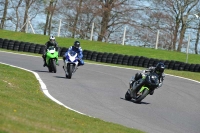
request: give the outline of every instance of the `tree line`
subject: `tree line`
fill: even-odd
[[[86,39],[90,39],[90,34],[94,23],[94,32],[93,40],[112,43],[121,44],[124,31],[126,27],[126,35],[125,44],[151,48],[155,46],[156,39],[159,30],[159,37],[158,48],[180,52],[184,51],[190,41],[191,43],[190,50],[196,54],[200,54],[198,49],[199,45],[200,21],[200,0],[120,0],[0,0],[0,29],[10,29],[17,31],[26,32],[29,21],[34,22],[33,27],[37,30],[39,34],[48,35],[56,34],[58,32],[59,22],[62,21],[61,34],[64,37],[68,37]],[[187,40],[189,36],[190,40]]]

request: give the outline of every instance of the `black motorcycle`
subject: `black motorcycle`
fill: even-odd
[[[125,94],[125,99],[130,101],[132,98],[135,103],[139,103],[149,94],[153,91],[159,86],[159,76],[154,72],[149,73],[151,72],[148,73],[143,75],[142,78],[138,80],[131,84],[129,89],[128,90]]]

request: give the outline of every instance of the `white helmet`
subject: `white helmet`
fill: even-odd
[[[50,38],[50,42],[51,40],[55,40],[55,37],[54,36],[50,36],[49,40]]]

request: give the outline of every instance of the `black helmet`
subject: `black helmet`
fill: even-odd
[[[159,73],[163,73],[165,68],[165,67],[164,63],[160,62],[156,65],[155,70],[155,72]]]
[[[74,43],[74,47],[79,48],[80,46],[80,42],[79,41],[75,41]]]

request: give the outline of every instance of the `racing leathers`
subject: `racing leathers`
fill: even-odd
[[[142,77],[148,73],[155,72],[157,75],[158,73],[159,81],[159,85],[156,89],[161,87],[162,86],[165,75],[164,73],[160,73],[155,71],[155,67],[151,67],[147,68],[146,70],[144,70],[140,73],[136,73],[135,76],[132,77],[129,83],[130,87],[130,89],[131,89],[135,81],[137,81],[142,78]],[[153,95],[154,91],[153,89],[150,93],[150,95]]]
[[[65,60],[68,53],[68,51],[72,50],[76,52],[79,59],[78,60],[78,66],[84,65],[84,61],[82,60],[83,56],[83,51],[81,47],[77,48],[73,46],[69,47],[69,48],[65,54],[63,56],[63,60]]]

